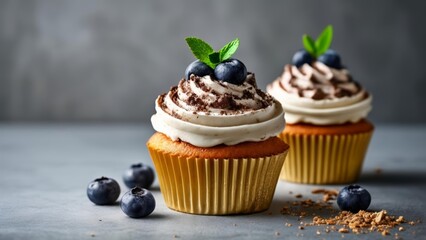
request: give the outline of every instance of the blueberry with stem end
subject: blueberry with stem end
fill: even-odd
[[[340,69],[342,68],[341,61],[339,54],[335,51],[331,49],[330,49],[325,52],[325,53],[318,57],[318,61],[323,63],[328,66],[336,69]]]
[[[138,186],[144,188],[149,189],[153,182],[155,177],[154,170],[149,166],[142,163],[137,163],[139,164],[132,164],[129,169],[126,170],[123,176],[123,180],[125,184],[128,188],[132,188]]]
[[[302,49],[298,51],[293,55],[292,61],[293,65],[294,65],[299,68],[300,67],[304,65],[306,62],[306,64],[310,64],[313,62],[313,58],[306,50]]]
[[[130,217],[135,218],[140,218],[145,217],[149,215],[154,211],[156,204],[155,199],[151,192],[145,189],[139,187],[135,187],[129,191],[124,194],[121,200],[120,206],[123,212]]]
[[[87,195],[90,200],[94,203],[98,205],[107,205],[115,203],[115,202],[118,198],[120,194],[120,189],[119,185],[114,179],[106,177],[102,177],[94,180],[88,184],[87,191]]]
[[[214,71],[213,70],[212,68],[211,68],[207,65],[199,60],[197,60],[188,65],[188,66],[185,71],[185,77],[188,81],[190,78],[191,74],[201,77],[208,75],[212,75]]]
[[[247,70],[245,65],[240,61],[236,59],[231,58],[231,59],[226,60],[218,64],[214,70],[214,73],[217,80],[219,80],[233,84],[238,85],[242,84],[245,80],[247,75]]]
[[[350,185],[348,186],[343,188],[339,193],[337,199],[337,203],[340,209],[344,211],[349,211],[355,213],[356,213],[361,210],[365,210],[369,207],[371,200],[371,196],[369,192],[365,189],[358,185]]]

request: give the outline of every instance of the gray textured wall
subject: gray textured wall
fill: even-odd
[[[236,37],[240,37],[241,43],[236,57],[244,61],[249,70],[256,73],[259,85],[263,88],[281,73],[283,65],[289,62],[294,51],[302,47],[300,37],[305,33],[316,36],[324,26],[330,23],[335,26],[335,38],[332,47],[341,53],[344,64],[349,67],[354,77],[374,94],[374,109],[370,118],[376,122],[425,123],[426,119],[425,102],[426,77],[425,56],[426,31],[424,25],[426,21],[426,1],[359,1],[249,1],[245,0],[225,1],[202,1],[198,0],[178,1],[89,1],[85,0],[63,1],[0,1],[0,121],[72,121],[76,120],[105,121],[147,121],[152,113],[154,100],[158,94],[166,91],[180,80],[186,67],[193,59],[184,40],[185,36],[194,35],[204,38],[217,48]]]

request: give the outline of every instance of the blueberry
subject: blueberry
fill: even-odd
[[[126,170],[123,176],[123,180],[125,184],[128,188],[133,188],[137,186],[148,189],[152,184],[154,180],[155,176],[153,169],[150,167],[141,163],[137,163],[139,164],[133,164],[130,168]]]
[[[87,188],[87,195],[90,200],[94,203],[98,205],[106,205],[115,203],[115,202],[118,198],[120,194],[120,189],[119,185],[114,179],[106,177],[102,177],[96,179],[89,183],[88,187]]]
[[[236,59],[231,58],[217,65],[215,69],[214,68],[214,72],[216,79],[234,84],[238,85],[244,82],[246,78],[247,74],[247,70],[244,64],[240,61]]]
[[[341,61],[340,57],[337,52],[331,49],[330,49],[325,52],[325,53],[320,56],[319,55],[318,61],[319,61],[330,67],[337,69],[341,69],[342,68]]]
[[[369,207],[371,200],[371,196],[369,192],[365,189],[358,185],[350,185],[348,186],[343,188],[339,193],[337,199],[337,203],[340,209],[346,211],[350,211],[354,213],[356,213],[361,210],[365,210]]]
[[[189,79],[191,74],[193,74],[200,77],[213,74],[213,69],[204,63],[198,60],[197,60],[188,65],[188,66],[185,71],[185,76],[187,80]]]
[[[304,65],[302,64],[310,64],[313,62],[313,58],[312,57],[306,50],[303,49],[298,51],[293,55],[292,61],[293,65],[294,65],[299,68],[300,67]]]
[[[139,187],[135,187],[130,190],[123,195],[120,205],[123,212],[130,217],[135,218],[140,218],[145,217],[151,214],[154,210],[156,205],[154,197],[151,192],[145,189]]]

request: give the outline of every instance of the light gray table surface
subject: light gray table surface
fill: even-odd
[[[279,182],[270,209],[262,213],[238,216],[202,216],[179,213],[168,209],[165,205],[156,180],[152,189],[158,205],[152,215],[144,219],[132,219],[123,214],[119,206],[97,206],[91,203],[86,196],[86,186],[92,180],[101,176],[108,176],[114,178],[120,183],[123,194],[126,189],[121,178],[123,172],[129,165],[140,161],[152,165],[145,144],[153,131],[149,125],[100,124],[13,124],[1,123],[0,128],[0,239],[179,239],[358,239],[394,239],[394,236],[382,237],[378,232],[358,235],[333,232],[325,234],[324,227],[308,227],[304,230],[298,230],[299,222],[298,217],[280,214],[280,210],[286,204],[295,200],[294,194],[299,193],[305,198],[320,199],[320,196],[310,194],[311,190],[319,186]],[[410,220],[424,220],[426,216],[426,125],[407,126],[393,125],[378,125],[368,152],[359,183],[370,191],[372,198],[371,210],[385,209],[391,214],[404,216]],[[420,223],[414,226],[405,225],[406,231],[391,230],[392,234],[397,233],[404,239],[426,239],[425,223]],[[321,188],[340,189],[342,185],[336,186],[320,186]],[[301,221],[309,222],[310,216]],[[379,174],[375,171],[379,168],[383,171]],[[284,225],[291,222],[291,228]],[[318,229],[322,234],[315,234]],[[338,208],[335,202],[333,207]]]

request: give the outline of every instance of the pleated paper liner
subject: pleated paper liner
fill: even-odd
[[[268,209],[272,200],[276,186],[287,152],[269,157],[259,158],[223,159],[211,159],[189,158],[181,157],[163,153],[149,148],[150,154],[153,161],[159,178],[160,186],[166,205],[171,209],[182,212],[195,214],[214,215],[245,214],[259,212]]]
[[[310,184],[339,184],[355,182],[359,178],[363,163],[373,131],[355,134],[321,135],[311,135],[297,134],[281,133],[280,138],[290,145],[290,149],[282,171],[280,175],[280,179],[292,182]]]

